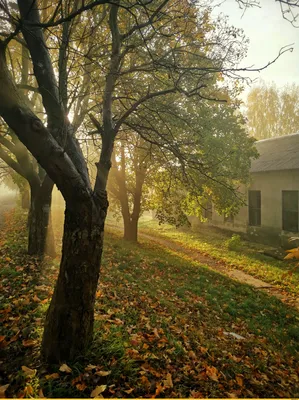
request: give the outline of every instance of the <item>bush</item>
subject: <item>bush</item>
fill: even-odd
[[[231,238],[226,241],[226,245],[229,250],[231,250],[236,251],[240,249],[241,245],[241,239],[240,235],[236,234],[233,234]]]

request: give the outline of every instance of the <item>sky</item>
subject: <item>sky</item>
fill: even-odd
[[[235,0],[226,0],[221,6],[216,8],[213,14],[218,14],[221,12],[229,16],[230,25],[243,29],[246,35],[250,39],[248,54],[240,66],[242,67],[246,66],[262,67],[276,57],[282,47],[291,44],[294,49],[292,53],[288,52],[283,55],[272,65],[262,72],[246,73],[251,79],[260,78],[269,83],[273,81],[280,87],[290,83],[295,83],[299,85],[299,28],[293,27],[291,23],[283,19],[280,8],[280,4],[274,0],[261,0],[261,8],[252,7],[246,10],[245,13],[239,7]]]

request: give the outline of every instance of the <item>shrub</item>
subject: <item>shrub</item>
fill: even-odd
[[[240,249],[241,245],[241,239],[240,235],[236,234],[233,234],[231,238],[226,241],[226,245],[229,250],[231,250],[236,251]]]

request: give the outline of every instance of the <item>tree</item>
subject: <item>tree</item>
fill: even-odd
[[[150,209],[156,210],[156,215],[160,222],[168,222],[177,226],[188,223],[187,215],[201,215],[208,201],[212,200],[217,210],[221,213],[228,214],[236,212],[244,200],[237,190],[240,184],[249,184],[249,170],[250,160],[257,155],[252,147],[253,141],[248,138],[244,128],[245,122],[238,108],[238,104],[203,101],[198,102],[193,99],[183,100],[179,97],[172,95],[170,104],[160,100],[147,106],[147,115],[141,112],[136,114],[136,120],[129,123],[131,129],[135,128],[137,132],[130,130],[116,143],[108,188],[115,209],[119,209],[124,223],[124,239],[137,241],[138,221],[143,211]]]
[[[136,111],[155,99],[164,97],[165,104],[171,100],[167,96],[177,93],[183,97],[196,97],[209,100],[218,96],[214,84],[216,75],[222,72],[227,76],[236,74],[235,65],[243,55],[240,32],[222,23],[215,29],[205,9],[188,2],[178,3],[173,0],[161,0],[144,3],[117,0],[107,8],[104,0],[76,3],[73,9],[69,2],[59,1],[50,18],[41,23],[38,3],[33,0],[18,0],[15,12],[5,0],[1,0],[0,4],[4,20],[9,24],[10,32],[1,33],[3,38],[0,43],[0,115],[20,140],[29,150],[61,192],[66,202],[62,255],[59,275],[47,315],[42,345],[42,353],[47,361],[68,360],[83,352],[92,339],[93,321],[93,311],[103,245],[104,226],[108,205],[106,188],[115,138],[129,119],[133,119]],[[93,80],[93,113],[89,115],[101,137],[101,152],[94,187],[92,188],[85,160],[59,90],[54,66],[43,28],[53,28],[59,37],[63,39],[63,32],[74,19],[87,36],[93,34],[94,24],[86,24],[93,16],[93,9],[101,4],[100,12],[95,13],[94,17],[101,28],[98,37],[101,45],[97,47],[97,33],[93,53],[86,58],[97,70],[99,86]],[[43,123],[27,104],[22,93],[18,91],[14,79],[7,66],[6,52],[9,41],[14,39],[24,41],[30,53],[34,74],[47,116],[47,125]],[[85,66],[85,54],[81,53],[80,42],[72,50]],[[151,84],[146,86],[139,78],[140,71],[146,72],[151,79]],[[128,64],[138,50],[137,62],[128,69]],[[124,83],[137,83],[133,94]],[[65,50],[70,49],[70,40],[63,40]],[[168,144],[174,152],[178,147],[175,141]],[[71,83],[66,81],[66,74],[60,83],[68,87]],[[62,62],[59,78],[67,67]],[[206,25],[210,26],[209,35],[205,35]],[[204,170],[207,178],[210,171]],[[127,102],[121,107],[124,98]],[[102,46],[103,37],[106,45]]]
[[[267,85],[263,82],[262,84],[251,89],[250,93],[248,95],[246,106],[246,115],[248,122],[248,126],[249,134],[257,139],[263,139],[295,133],[299,131],[299,86],[294,84],[292,85],[287,85],[281,89],[278,89],[274,83]]]

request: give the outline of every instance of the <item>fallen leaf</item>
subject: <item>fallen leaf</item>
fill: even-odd
[[[5,384],[7,385],[0,386],[0,398],[4,398],[6,397],[5,394],[6,389],[9,387],[9,384]]]
[[[44,377],[48,380],[58,379],[60,376],[58,373],[53,373],[48,375],[47,375]]]
[[[216,368],[212,366],[212,367],[207,366],[206,369],[206,375],[212,380],[218,382],[218,375],[217,377],[218,372]]]
[[[91,393],[90,397],[92,398],[96,397],[105,391],[107,387],[107,385],[99,385],[101,386],[97,386]]]
[[[241,387],[243,387],[243,385],[244,385],[242,376],[238,375],[237,377],[236,375],[236,380],[237,384]]]
[[[37,370],[35,369],[31,369],[25,366],[23,366],[21,367],[23,372],[26,378],[27,377],[34,377],[36,374]]]
[[[94,370],[92,369],[97,369],[98,367],[98,366],[90,364],[85,368],[85,371],[89,371],[87,372]]]
[[[73,372],[72,371],[72,369],[66,364],[62,364],[59,369],[59,371],[69,373]]]
[[[37,342],[36,341],[36,340],[29,339],[27,340],[23,340],[22,343],[24,347],[31,347],[35,346]]]
[[[111,374],[111,371],[97,371],[95,374],[99,376],[107,376]]]
[[[80,383],[76,384],[76,388],[80,391],[84,391],[87,387],[87,385],[83,382],[84,383]]]
[[[173,376],[169,373],[168,372],[165,380],[163,380],[164,388],[172,388],[173,386],[172,377]]]
[[[42,389],[39,389],[38,397],[41,398],[45,398],[45,397],[43,393]]]
[[[125,393],[130,394],[134,391],[134,388],[130,388],[132,389],[124,390]]]
[[[31,385],[27,385],[24,390],[24,395],[26,396],[30,396],[30,398],[32,394],[33,396],[34,391],[33,387]]]
[[[40,302],[41,301],[36,294],[32,299],[34,302]]]

